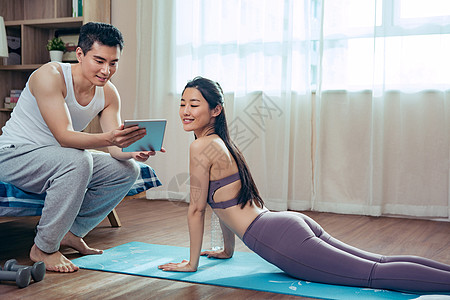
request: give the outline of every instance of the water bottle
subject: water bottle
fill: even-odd
[[[213,212],[212,211],[211,218],[211,250],[214,250],[212,251],[223,249],[223,237],[220,225],[219,217],[218,219],[217,215]]]

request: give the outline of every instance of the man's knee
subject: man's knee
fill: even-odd
[[[116,181],[117,180],[130,182],[134,183],[138,177],[140,173],[140,168],[137,162],[132,159],[122,161],[112,158],[108,159],[108,169],[115,175],[110,178],[114,177]]]
[[[65,165],[63,165],[64,172],[69,176],[73,176],[78,178],[77,180],[85,179],[88,183],[92,177],[93,171],[93,160],[92,156],[89,151],[76,149],[70,149],[70,151],[66,152],[66,160]]]
[[[71,165],[85,172],[89,172],[92,173],[93,167],[93,160],[92,156],[89,152],[89,151],[84,150],[72,149],[75,150],[71,153],[71,157],[70,161]]]
[[[127,176],[133,183],[136,181],[140,174],[140,168],[139,164],[135,161],[131,159],[130,160],[124,161],[122,161],[123,165],[124,173],[125,171],[128,175]]]

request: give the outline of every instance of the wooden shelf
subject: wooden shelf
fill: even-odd
[[[83,17],[72,17],[72,0],[0,0],[0,15],[4,18],[7,36],[15,37],[20,43],[20,48],[17,52],[20,56],[20,64],[16,65],[2,65],[0,61],[0,107],[0,135],[1,129],[9,118],[12,110],[4,108],[3,104],[4,98],[9,96],[11,90],[16,89],[23,89],[31,73],[49,61],[49,54],[46,48],[46,45],[49,39],[62,32],[68,33],[75,32],[84,24],[91,21],[96,21],[110,23],[111,0],[85,0],[83,4]]]
[[[23,20],[5,21],[5,26],[22,26],[20,25],[31,26],[41,28],[69,28],[74,27],[74,28],[82,26],[83,22],[83,17],[66,17],[62,18],[40,19],[27,20]]]
[[[0,65],[0,70],[4,70],[19,71],[33,71],[43,65],[41,64],[29,64],[25,65]]]

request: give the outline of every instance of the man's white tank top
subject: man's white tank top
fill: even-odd
[[[0,137],[0,146],[8,144],[25,144],[48,145],[60,145],[52,134],[44,120],[40,112],[35,98],[30,91],[28,81],[25,88],[21,94],[17,104],[12,113],[10,118],[2,129],[3,133]],[[63,71],[67,92],[65,99],[65,104],[69,111],[74,131],[81,131],[86,128],[90,121],[104,109],[105,104],[105,100],[103,87],[96,87],[95,94],[89,104],[85,106],[80,105],[75,98],[72,79],[71,66],[69,63],[59,63]]]

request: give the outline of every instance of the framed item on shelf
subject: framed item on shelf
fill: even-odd
[[[79,34],[66,34],[68,35],[61,34],[59,36],[64,43],[65,43],[66,49],[63,55],[62,60],[64,62],[77,62],[76,55],[75,51],[78,43],[78,40]]]
[[[66,49],[63,55],[62,60],[64,62],[77,62],[75,51],[78,44],[78,41],[80,29],[78,28],[73,28],[69,29],[62,29],[58,30],[55,32],[55,36],[61,38],[61,40],[65,43]]]
[[[4,58],[4,64],[7,65],[20,65],[21,63],[21,39],[20,37],[12,36],[7,36],[8,51],[9,55],[7,58]]]

